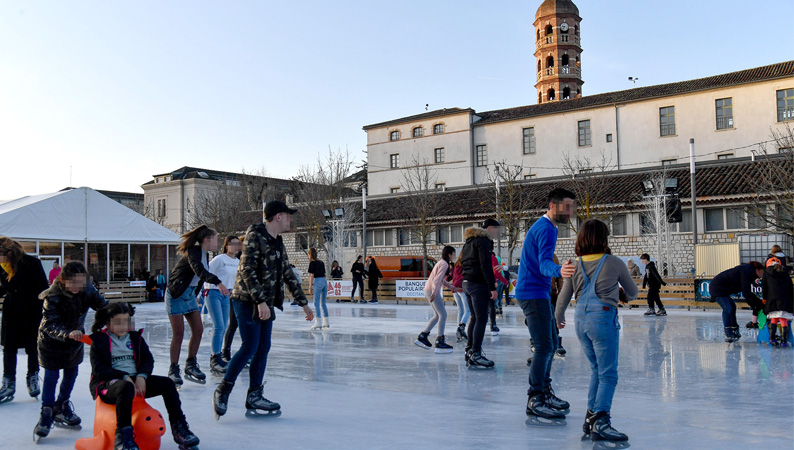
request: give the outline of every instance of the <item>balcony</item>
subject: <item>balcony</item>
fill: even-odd
[[[574,66],[561,66],[559,67],[551,67],[543,69],[537,73],[537,80],[539,81],[543,79],[557,75],[561,78],[581,78],[581,68]]]
[[[581,48],[580,40],[580,36],[568,33],[569,34],[562,33],[558,33],[540,37],[542,38],[536,40],[536,48],[538,49],[555,44],[557,42],[564,45],[573,43],[576,46]]]

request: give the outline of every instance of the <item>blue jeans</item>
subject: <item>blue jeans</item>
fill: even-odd
[[[464,292],[456,292],[452,294],[458,307],[457,324],[465,324],[468,322],[470,314],[468,303],[468,295]]]
[[[56,403],[55,395],[56,386],[60,375],[59,370],[44,369],[44,376],[42,388],[42,406],[52,407],[56,404],[61,404],[69,400],[72,391],[78,374],[78,365],[72,368],[63,369],[64,376],[60,386],[60,390]]]
[[[494,301],[494,305],[497,309],[502,307],[502,299],[503,293],[506,287],[506,285],[500,281],[497,281],[497,297]]]
[[[328,317],[328,311],[326,303],[328,288],[328,283],[325,277],[314,278],[313,291],[315,311],[318,318]]]
[[[575,329],[583,351],[590,363],[591,371],[587,406],[590,411],[597,412],[609,412],[618,380],[619,333],[620,327],[617,308],[608,305],[596,299],[588,301],[585,295],[576,304],[575,319]]]
[[[232,307],[236,316],[242,341],[241,346],[230,361],[224,379],[229,382],[235,382],[247,362],[251,361],[249,372],[249,388],[261,387],[266,367],[268,354],[271,346],[271,338],[273,322],[276,318],[272,315],[270,320],[262,321],[254,317],[257,307],[256,305],[238,300],[232,300]]]
[[[721,306],[722,310],[722,318],[724,327],[738,327],[736,316],[736,305],[734,301],[731,297],[715,297],[715,301]]]
[[[209,310],[209,313],[213,323],[213,331],[211,343],[212,353],[217,354],[221,353],[224,335],[229,319],[230,299],[229,295],[224,295],[217,289],[210,289],[205,301],[205,304]]]
[[[544,391],[551,383],[550,373],[554,354],[558,345],[558,337],[553,310],[550,299],[536,299],[520,300],[518,302],[525,316],[530,335],[534,343],[535,349],[529,371],[529,396]]]

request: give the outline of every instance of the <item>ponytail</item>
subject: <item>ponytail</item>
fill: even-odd
[[[111,303],[95,312],[94,322],[91,328],[92,332],[95,333],[105,328],[109,324],[111,319],[117,315],[127,313],[131,318],[135,312],[135,308],[127,303],[118,303]]]
[[[182,240],[177,247],[177,252],[185,257],[189,249],[198,244],[200,245],[207,237],[217,235],[217,231],[205,225],[201,225],[182,235]]]

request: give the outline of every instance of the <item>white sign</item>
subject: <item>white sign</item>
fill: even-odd
[[[146,281],[130,281],[129,283],[130,287],[145,287],[146,285]]]
[[[333,297],[350,298],[353,287],[353,282],[350,280],[328,280],[328,297]]]
[[[401,298],[424,298],[424,291],[426,280],[396,280],[396,297]]]

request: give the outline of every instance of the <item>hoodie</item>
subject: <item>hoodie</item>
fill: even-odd
[[[465,242],[464,246],[461,252],[461,262],[463,277],[464,281],[480,284],[486,284],[491,292],[496,290],[494,271],[492,263],[493,242],[485,229],[473,227],[467,229],[464,234]]]

